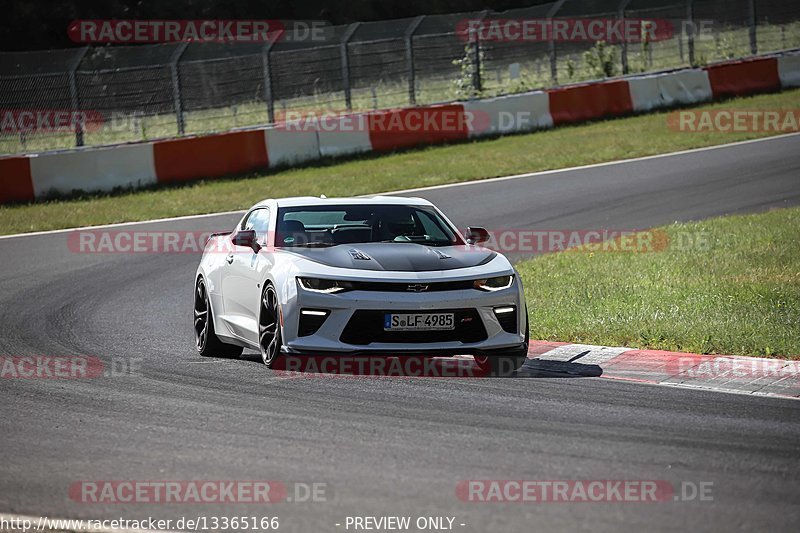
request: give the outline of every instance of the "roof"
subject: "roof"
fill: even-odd
[[[361,197],[349,197],[327,198],[313,197],[309,196],[303,197],[294,197],[274,199],[268,199],[258,203],[260,205],[267,205],[272,204],[278,207],[298,207],[307,206],[336,205],[415,205],[433,205],[428,201],[423,198],[391,196],[379,196]]]

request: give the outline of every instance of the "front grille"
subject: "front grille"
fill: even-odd
[[[474,281],[470,280],[464,281],[436,282],[427,283],[423,281],[399,283],[395,282],[352,282],[353,290],[396,292],[428,292],[458,290],[472,289]],[[418,290],[409,290],[409,285],[417,289]],[[421,286],[425,287],[423,290]]]
[[[510,312],[502,313],[497,313],[495,310],[495,316],[500,324],[502,328],[505,332],[512,333],[518,333],[517,321],[517,311],[515,306],[510,306],[514,308],[514,310]]]
[[[341,334],[340,339],[344,343],[356,345],[367,345],[374,342],[385,343],[429,343],[458,341],[464,343],[473,343],[483,341],[488,337],[482,321],[476,309],[437,309],[429,312],[442,313],[454,312],[455,329],[446,331],[384,331],[384,315],[389,312],[394,313],[417,313],[429,311],[411,310],[397,310],[387,311],[359,310],[355,312]]]

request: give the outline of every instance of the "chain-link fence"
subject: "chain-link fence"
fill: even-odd
[[[782,0],[593,0],[562,0],[548,4],[498,13],[484,11],[355,24],[329,28],[323,42],[223,43],[180,43],[128,46],[93,46],[68,50],[0,54],[0,153],[16,153],[136,141],[245,128],[321,112],[359,111],[442,102],[512,93],[618,75],[663,70],[800,47],[800,5]],[[623,41],[562,38],[555,32],[534,39],[492,34],[492,21],[564,21],[571,30],[589,21],[632,20],[666,22],[670,31],[650,39],[645,22],[637,27],[642,37]]]

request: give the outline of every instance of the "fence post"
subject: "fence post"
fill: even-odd
[[[267,42],[262,50],[262,63],[264,82],[264,97],[267,107],[268,121],[271,125],[275,123],[274,100],[270,60],[270,53],[275,41],[268,37]]]
[[[623,37],[621,48],[621,55],[622,73],[625,75],[629,73],[628,56],[628,44],[627,33],[624,39]],[[621,0],[617,10],[617,18],[622,22],[624,18],[624,14],[627,7],[630,4],[631,0]]]
[[[77,52],[68,67],[68,76],[71,104],[73,113],[77,113],[80,108],[80,104],[79,95],[76,77],[76,70],[88,51],[90,46],[85,46]],[[84,146],[84,134],[82,121],[78,121],[75,125],[75,146],[78,147]]]
[[[472,32],[471,38],[473,49],[473,61],[472,84],[474,93],[479,95],[482,90],[481,70],[480,35],[479,30],[473,30]]]
[[[482,90],[482,81],[481,70],[482,66],[481,51],[480,28],[471,30],[469,38],[473,46],[473,51],[474,55],[473,60],[472,84],[475,94],[479,94]],[[488,10],[481,11],[480,20],[481,22],[488,16],[489,12]]]
[[[749,0],[748,5],[748,14],[749,34],[751,54],[755,56],[758,52],[757,41],[757,17],[756,4],[755,0]]]
[[[558,85],[558,80],[557,57],[556,46],[552,24],[552,19],[560,9],[566,0],[558,0],[548,12],[546,18],[550,22],[548,39],[551,74],[551,78],[554,85]]]
[[[176,115],[178,136],[182,136],[185,132],[185,123],[183,113],[180,79],[178,67],[178,64],[189,43],[183,42],[177,46],[171,57],[170,64],[173,89],[174,109]]]
[[[347,111],[352,111],[352,105],[349,60],[348,43],[360,25],[360,21],[350,25],[345,32],[342,38],[340,46],[343,90],[345,95],[345,103]]]
[[[694,0],[687,0],[687,25],[684,27],[688,27],[687,44],[689,63],[692,67],[696,66],[695,59],[695,43],[694,39],[695,35],[694,12]]]
[[[414,34],[426,16],[421,14],[412,21],[406,30],[404,35],[405,43],[405,51],[407,66],[408,89],[409,101],[410,105],[416,105],[415,76],[414,54],[413,47],[413,38]]]

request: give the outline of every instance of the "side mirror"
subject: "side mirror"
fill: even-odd
[[[488,241],[490,237],[488,232],[485,228],[481,227],[475,227],[469,226],[465,236],[468,244],[478,244],[483,243]]]
[[[233,237],[231,241],[234,245],[251,248],[256,253],[260,250],[260,246],[257,241],[255,230],[243,230],[236,233]]]

